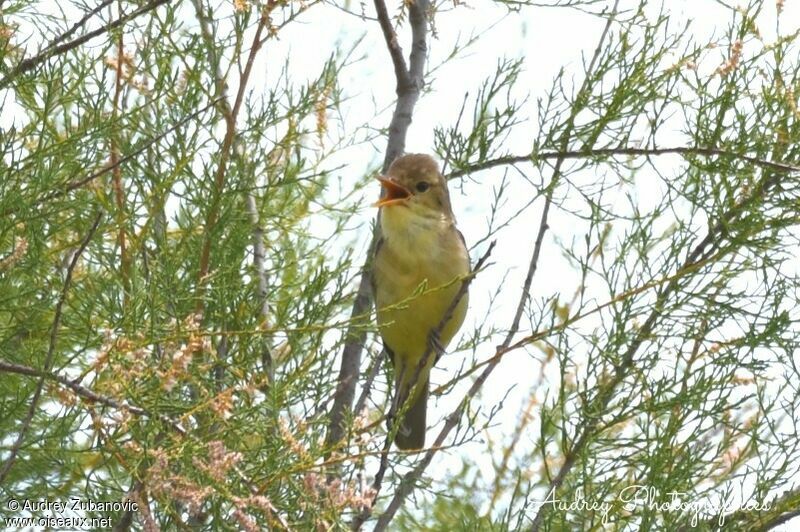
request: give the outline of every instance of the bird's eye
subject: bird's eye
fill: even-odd
[[[430,188],[430,184],[428,182],[422,181],[417,183],[415,187],[417,191],[418,192],[422,193],[426,191]]]

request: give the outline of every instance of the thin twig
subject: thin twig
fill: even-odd
[[[260,308],[261,322],[258,327],[266,330],[269,326],[269,319],[271,312],[268,297],[268,276],[265,263],[266,259],[266,250],[264,244],[264,232],[260,223],[258,210],[254,193],[248,192],[245,198],[246,207],[249,214],[252,226],[253,264],[257,280],[257,291]],[[273,364],[270,346],[266,336],[262,336],[262,351],[261,358],[264,371],[268,374],[271,384],[272,378]]]
[[[768,502],[764,501],[763,506],[765,506],[760,512],[748,507],[741,508],[729,514],[717,515],[699,522],[693,522],[689,525],[685,525],[677,528],[677,532],[690,532],[694,530],[714,530],[724,528],[738,530],[756,530],[765,532],[783,524],[796,517],[800,516],[800,512],[797,508],[800,501],[800,489],[792,489]],[[724,523],[720,522],[720,517],[724,517]]]
[[[437,337],[452,318],[459,304],[467,293],[469,286],[479,272],[483,269],[495,246],[494,240],[483,255],[477,262],[471,273],[462,280],[459,289],[453,298],[442,318],[430,332],[430,336]],[[385,439],[378,470],[373,481],[372,487],[374,495],[369,507],[365,507],[360,514],[356,517],[351,525],[351,530],[358,530],[370,516],[373,508],[380,494],[383,479],[388,466],[388,455],[394,436],[394,431],[389,429]],[[411,382],[418,382],[422,371],[435,351],[431,342],[429,342],[425,352],[416,367]],[[404,405],[413,395],[415,386],[403,397],[399,397],[399,389],[394,399],[388,417],[391,421]]]
[[[48,43],[46,50],[54,47],[67,39],[79,29],[85,25],[88,21],[91,18],[113,2],[115,0],[105,0],[89,11],[66,32],[56,37]]]
[[[30,205],[29,209],[33,210],[47,202],[65,195],[90,183],[100,177],[133,159],[174,131],[192,121],[201,114],[217,104],[218,100],[217,98],[202,108],[187,116],[163,132],[143,143],[140,148],[129,154],[121,158],[114,163],[110,164],[82,179],[68,182],[60,189],[47,194],[36,200]],[[2,211],[2,217],[11,214],[11,210]]]
[[[102,209],[97,214],[91,227],[79,246],[78,250],[74,253],[66,271],[65,279],[55,308],[53,322],[51,328],[48,350],[45,359],[43,372],[49,372],[52,367],[55,357],[56,343],[61,322],[63,306],[72,283],[73,272],[82,254],[93,237],[103,217]],[[42,374],[31,399],[27,414],[20,428],[16,439],[0,472],[0,484],[1,486],[15,461],[24,439],[29,429],[38,406],[46,377]]]
[[[96,37],[116,28],[137,17],[153,10],[172,0],[154,0],[149,3],[99,28],[66,43],[54,46],[50,46],[35,56],[22,61],[8,74],[0,80],[0,89],[4,88],[14,80],[19,75],[30,70],[39,64],[57,55],[64,53],[77,47]]]
[[[72,379],[60,374],[42,370],[0,359],[0,372],[10,373],[35,377],[58,383],[69,389],[78,396],[91,403],[101,404],[115,409],[129,412],[135,415],[146,417],[153,419],[158,419],[168,425],[181,434],[186,434],[186,430],[177,422],[163,415],[154,414],[148,410],[110,397],[99,394],[91,389],[78,383],[76,379]]]
[[[466,167],[452,172],[445,177],[449,180],[464,176],[476,172],[500,166],[555,159],[575,159],[622,155],[633,156],[657,156],[670,154],[729,157],[747,162],[763,168],[784,172],[800,173],[800,166],[762,159],[722,149],[700,147],[682,146],[680,147],[656,148],[640,148],[626,147],[578,150],[554,151],[517,156],[507,156],[489,160]]]
[[[621,293],[600,304],[586,311],[569,317],[561,323],[545,329],[538,330],[516,341],[503,349],[499,349],[489,358],[477,364],[458,376],[459,381],[474,373],[479,369],[495,363],[509,353],[566,330],[570,326],[632,297],[668,284],[681,278],[722,257],[725,253],[721,253],[702,258],[680,269],[674,274],[648,282],[644,284]]]
[[[357,414],[361,412],[365,405],[371,391],[374,380],[379,372],[383,358],[381,355],[386,354],[386,350],[383,350],[379,356],[375,357],[370,367],[364,380],[364,383],[361,394],[355,404],[353,411]]]
[[[131,291],[131,264],[127,249],[127,242],[125,226],[125,194],[122,179],[121,167],[118,163],[120,158],[118,138],[119,103],[123,85],[124,46],[123,39],[124,33],[120,31],[117,44],[117,62],[115,72],[115,85],[112,106],[112,120],[113,126],[110,136],[110,165],[113,169],[112,174],[112,180],[116,210],[116,219],[118,226],[117,242],[120,249],[120,272],[123,288],[123,310],[127,309]]]

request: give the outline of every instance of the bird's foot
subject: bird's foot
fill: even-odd
[[[436,331],[432,331],[428,336],[428,347],[437,361],[444,353],[444,348],[441,343],[439,333]]]

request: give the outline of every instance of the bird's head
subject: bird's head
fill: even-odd
[[[443,216],[452,217],[452,213],[446,180],[439,170],[437,162],[427,154],[408,154],[400,157],[394,161],[385,175],[377,177],[383,188],[382,198],[374,205],[383,208],[408,208],[421,215],[429,217],[436,216]]]

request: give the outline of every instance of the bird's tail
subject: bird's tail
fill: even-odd
[[[427,402],[429,393],[429,382],[426,375],[423,382],[419,382],[414,391],[414,396],[410,399],[403,415],[398,418],[399,424],[395,439],[396,446],[402,450],[416,450],[425,447]],[[398,382],[395,389],[397,394],[402,392],[401,399],[411,391],[411,386],[403,386]]]

